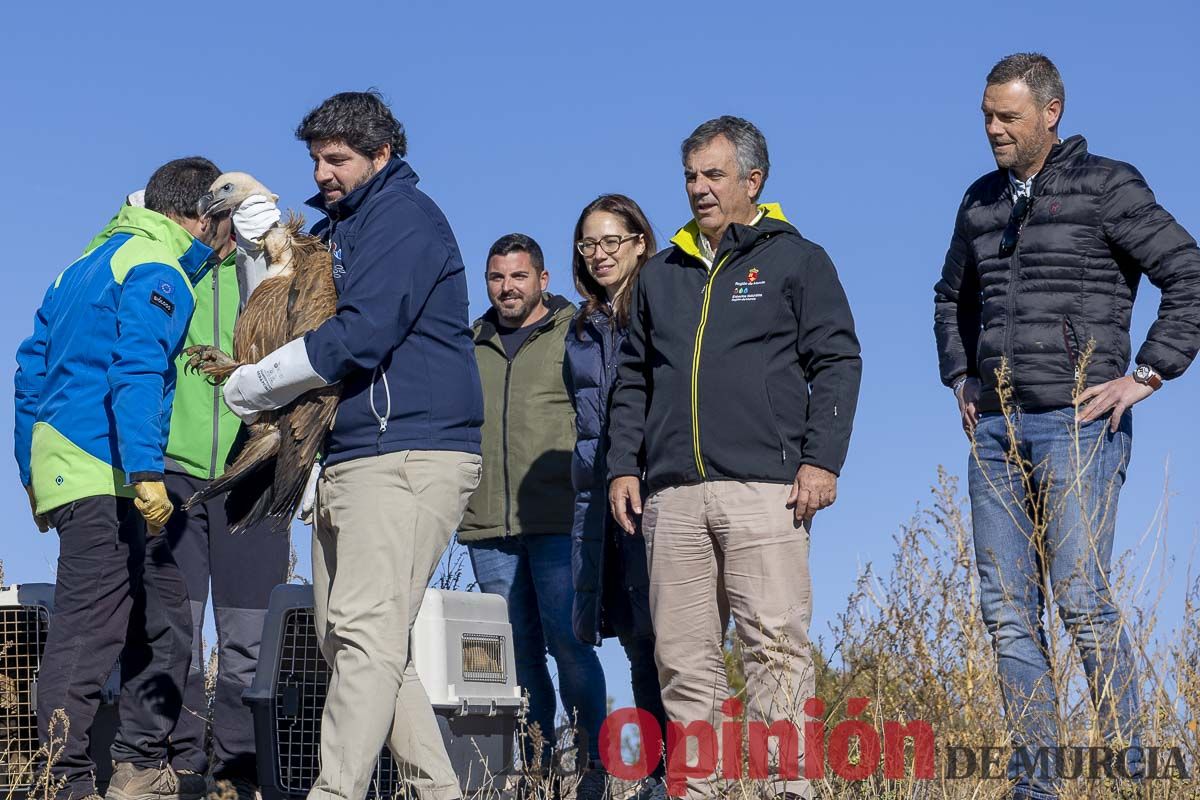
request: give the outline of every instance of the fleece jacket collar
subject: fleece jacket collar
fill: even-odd
[[[753,225],[731,224],[727,229],[717,249],[718,254],[731,251],[736,252],[750,249],[762,236],[780,232],[796,233],[795,229],[790,225],[779,204],[765,203],[758,206],[761,213],[757,222]],[[703,263],[705,259],[699,242],[702,235],[694,219],[678,230],[670,242],[682,252]]]

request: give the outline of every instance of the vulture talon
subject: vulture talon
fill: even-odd
[[[217,385],[230,375],[241,364],[214,346],[204,345],[198,345],[187,348],[184,352],[190,357],[184,369],[189,369],[195,372],[207,375],[211,384]]]

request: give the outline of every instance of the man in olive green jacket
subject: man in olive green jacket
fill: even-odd
[[[527,772],[547,771],[557,706],[546,655],[554,656],[566,715],[584,735],[592,768],[585,772],[576,793],[579,800],[605,798],[605,775],[599,767],[599,730],[605,714],[606,693],[603,671],[593,647],[578,642],[571,627],[573,589],[570,559],[574,501],[570,470],[575,437],[574,413],[564,374],[565,339],[576,309],[568,300],[545,292],[549,280],[540,246],[531,237],[513,233],[498,240],[489,251],[486,271],[490,309],[474,324],[475,352],[484,393],[485,421],[482,430],[483,474],[459,528],[458,537],[467,547],[481,591],[505,596],[513,632],[517,680],[529,694],[529,721],[541,729],[544,745],[541,753],[534,751],[532,735],[521,738]]]

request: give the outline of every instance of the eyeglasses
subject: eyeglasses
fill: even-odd
[[[1029,195],[1022,195],[1015,202],[1006,227],[1001,236],[999,247],[999,257],[1004,258],[1009,257],[1015,251],[1021,231],[1031,206],[1032,200]]]
[[[593,239],[583,239],[576,242],[575,247],[584,258],[594,256],[597,245],[608,255],[614,255],[625,242],[640,238],[643,234],[633,234],[624,236],[612,235],[601,237],[598,241]]]

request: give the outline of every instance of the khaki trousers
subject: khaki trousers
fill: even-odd
[[[402,776],[425,800],[453,800],[462,796],[427,695],[414,668],[410,635],[427,586],[481,476],[481,457],[463,452],[413,450],[351,460],[327,468],[319,482],[313,541],[313,577],[317,636],[332,673],[322,718],[320,774],[308,796],[310,800],[364,800],[383,743],[389,746]]]
[[[713,776],[687,776],[687,797],[709,797],[723,792],[720,751],[722,703],[733,694],[728,686],[722,649],[725,628],[723,603],[727,601],[742,648],[742,664],[746,680],[746,721],[790,722],[796,725],[799,775],[797,780],[774,779],[773,789],[810,797],[809,783],[803,779],[803,705],[816,691],[808,629],[811,619],[811,584],[809,570],[809,532],[797,522],[785,504],[791,485],[720,481],[665,489],[652,494],[646,502],[643,524],[650,570],[649,601],[656,636],[655,655],[668,720],[681,723],[706,722],[715,730],[718,756]],[[699,739],[688,737],[688,765],[698,765]],[[771,762],[778,756],[772,740]]]

